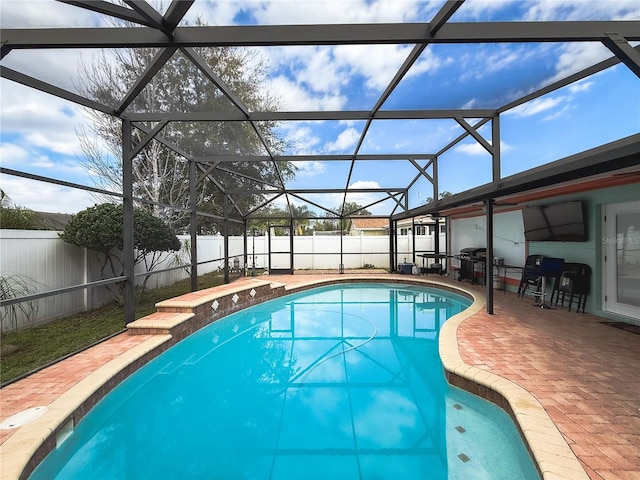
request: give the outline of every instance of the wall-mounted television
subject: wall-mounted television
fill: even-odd
[[[549,241],[582,242],[587,241],[587,235],[582,201],[572,201],[546,205],[534,206],[528,207],[522,210],[524,229],[524,236],[526,241]]]

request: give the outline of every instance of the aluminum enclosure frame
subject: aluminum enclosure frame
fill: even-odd
[[[186,27],[178,26],[194,2],[173,0],[163,16],[146,2],[130,0],[124,2],[129,8],[105,2],[59,0],[64,3],[135,23],[139,28],[56,28],[3,30],[0,58],[25,50],[45,49],[157,47],[159,52],[116,107],[110,107],[0,64],[0,77],[120,119],[123,127],[123,186],[123,193],[106,192],[123,198],[124,207],[126,322],[133,320],[135,313],[133,289],[133,203],[140,200],[132,196],[131,161],[152,140],[160,141],[188,160],[190,185],[191,286],[196,289],[197,265],[195,221],[198,215],[213,216],[196,210],[195,185],[206,177],[216,184],[224,198],[224,222],[246,223],[248,219],[260,217],[254,212],[242,211],[233,200],[237,195],[266,194],[285,197],[293,221],[292,199],[300,199],[331,213],[327,205],[309,201],[305,196],[315,194],[341,194],[343,207],[337,218],[350,218],[344,211],[347,193],[374,192],[396,203],[389,217],[390,235],[398,220],[428,214],[438,215],[445,208],[482,202],[487,212],[487,257],[493,258],[491,237],[493,202],[511,194],[640,164],[640,134],[510,177],[500,177],[500,114],[622,62],[640,78],[640,46],[634,48],[630,43],[640,41],[640,21],[581,21],[448,23],[449,18],[463,5],[464,0],[447,0],[431,21],[424,23],[395,24],[269,25]],[[197,54],[193,47],[231,46],[366,45],[373,44],[412,44],[413,48],[371,110],[347,111],[260,112],[249,109]],[[612,57],[495,109],[395,110],[384,110],[383,105],[409,71],[425,48],[431,44],[514,43],[559,42],[600,42],[612,52]],[[172,55],[178,51],[193,62],[236,108],[230,112],[197,112],[133,113],[126,109]],[[258,122],[299,121],[303,120],[360,120],[366,123],[355,149],[350,155],[279,155],[273,152]],[[197,157],[165,141],[159,135],[168,123],[182,121],[215,122],[249,122],[267,154],[260,156],[219,156]],[[408,152],[404,154],[378,155],[362,154],[360,150],[372,121],[383,120],[453,119],[465,132],[437,152]],[[491,183],[439,200],[437,164],[440,156],[470,136],[491,155]],[[350,161],[349,173],[342,189],[288,189],[278,168],[280,161],[289,162],[318,161]],[[417,169],[416,176],[406,185],[375,189],[349,189],[351,176],[356,162],[363,161],[408,161]],[[271,162],[279,178],[278,184],[264,184],[262,189],[230,190],[216,181],[216,172],[236,173],[225,169],[226,162]],[[433,184],[435,202],[413,209],[408,208],[408,189],[422,178]],[[88,187],[2,168],[2,173],[94,191]],[[477,130],[491,121],[492,142],[487,141]],[[133,145],[131,132],[135,127],[147,135],[138,145]],[[492,313],[492,281],[486,281],[488,296],[487,310]],[[225,278],[228,282],[228,249],[225,249]],[[390,238],[390,257],[393,271],[394,241]],[[153,130],[147,127],[146,122],[159,122]],[[434,169],[431,175],[426,171],[429,165]],[[231,212],[242,219],[231,218]]]

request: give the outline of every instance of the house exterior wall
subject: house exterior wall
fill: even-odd
[[[583,200],[587,237],[587,242],[525,242],[522,215],[519,210],[494,214],[494,256],[504,257],[505,264],[524,265],[527,255],[537,254],[555,257],[564,258],[566,262],[588,264],[592,269],[591,290],[587,299],[585,311],[604,316],[616,317],[602,311],[603,300],[602,296],[603,286],[603,243],[604,239],[602,217],[604,206],[608,203],[618,203],[640,199],[640,184],[624,185],[543,199],[530,204],[538,205],[577,200]],[[486,247],[486,219],[484,215],[464,218],[450,218],[450,249],[454,254],[466,247]],[[512,280],[510,290],[516,290],[519,274],[507,273]]]

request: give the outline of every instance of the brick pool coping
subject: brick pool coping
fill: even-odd
[[[440,332],[440,354],[447,378],[450,383],[496,403],[507,411],[515,421],[540,473],[545,480],[557,479],[581,480],[589,477],[562,435],[541,404],[532,394],[512,381],[465,362],[459,351],[458,329],[464,320],[481,312],[487,306],[484,295],[460,285],[453,286],[446,282],[412,276],[381,274],[355,275],[344,274],[313,276],[298,275],[282,277],[283,283],[269,278],[246,278],[234,283],[192,293],[158,303],[157,312],[127,325],[129,336],[140,336],[140,341],[87,375],[47,405],[49,410],[41,417],[17,429],[4,438],[0,450],[1,475],[3,479],[26,478],[35,467],[102,397],[133,372],[180,340],[209,323],[234,312],[265,301],[295,292],[327,284],[358,282],[396,282],[434,286],[462,293],[474,300],[469,308],[446,321]]]

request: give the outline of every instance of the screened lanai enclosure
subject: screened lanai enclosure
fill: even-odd
[[[2,175],[71,188],[109,198],[124,205],[124,276],[103,281],[125,281],[126,322],[134,319],[134,206],[143,205],[168,219],[190,237],[191,286],[197,288],[198,265],[210,260],[197,257],[198,233],[215,233],[224,237],[225,280],[234,264],[228,240],[232,236],[243,236],[242,264],[250,265],[251,241],[257,232],[284,243],[270,249],[268,256],[285,256],[281,271],[296,270],[294,237],[310,225],[333,221],[333,230],[344,237],[349,220],[365,217],[388,220],[388,269],[395,272],[401,260],[421,252],[403,251],[398,245],[398,223],[425,216],[445,222],[447,208],[483,204],[487,217],[486,242],[488,259],[493,257],[493,209],[509,202],[510,195],[575,179],[621,170],[639,164],[640,9],[635,1],[590,2],[433,0],[423,1],[175,1],[167,3],[126,0],[121,2],[81,1],[3,1],[1,78],[5,108],[22,108],[34,142],[43,144],[38,106],[55,100],[59,117],[82,117],[95,128],[85,131],[86,147],[109,168],[121,165],[119,185],[81,183],[68,177],[44,175],[36,168],[37,158],[8,162],[9,149],[3,152]],[[333,250],[335,269],[341,269],[349,253],[341,240]],[[171,159],[170,167],[159,172],[149,158]],[[15,100],[36,90],[35,107]],[[425,253],[452,253],[436,241]],[[5,142],[11,140],[6,120],[2,125]],[[64,291],[91,288],[86,284],[67,287]],[[489,306],[493,285],[487,284]]]

